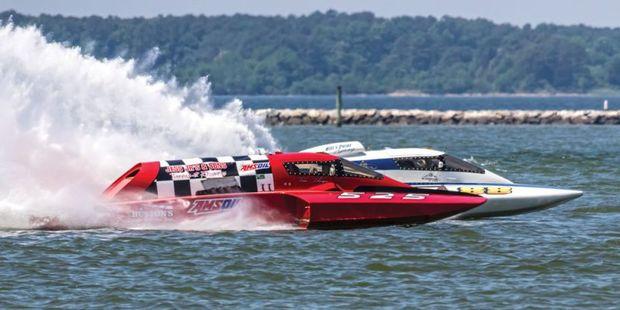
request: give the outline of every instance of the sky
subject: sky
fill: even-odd
[[[369,11],[381,17],[429,15],[440,17],[446,15],[473,18],[482,17],[500,23],[509,23],[518,25],[548,23],[567,25],[580,24],[602,27],[620,27],[620,0],[487,0],[334,0],[153,0],[0,0],[0,11],[13,9],[21,13],[37,15],[42,13],[78,16],[99,15],[104,16],[113,15],[123,17],[134,17],[139,16],[150,17],[162,14],[180,15],[193,14],[216,15],[242,13],[256,15],[300,15],[332,9],[342,12],[354,12]]]

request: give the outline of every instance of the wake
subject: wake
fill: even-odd
[[[102,60],[86,55],[77,47],[68,47],[48,41],[37,27],[17,27],[9,24],[0,27],[0,107],[2,114],[0,127],[0,228],[30,228],[30,217],[56,217],[71,227],[98,227],[108,215],[104,207],[100,207],[99,195],[106,186],[135,162],[172,158],[193,157],[197,155],[221,155],[249,153],[261,147],[272,151],[277,144],[269,131],[251,111],[244,110],[240,101],[236,100],[219,109],[214,108],[210,96],[210,84],[205,77],[189,87],[180,87],[173,81],[158,80],[147,74],[141,74],[135,61],[118,59]]]

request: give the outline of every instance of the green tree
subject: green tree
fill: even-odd
[[[525,92],[586,92],[596,88],[620,88],[620,29],[594,28],[585,26],[527,25],[520,27],[478,19],[418,17],[379,18],[370,13],[347,14],[331,11],[301,16],[254,16],[237,14],[233,16],[159,16],[152,18],[85,17],[80,18],[51,15],[30,16],[9,11],[0,13],[0,19],[6,21],[11,14],[16,25],[36,24],[52,40],[82,47],[83,51],[99,58],[142,58],[155,48],[160,52],[152,70],[159,76],[174,77],[181,83],[192,83],[205,74],[212,78],[215,94],[331,94],[336,84],[343,85],[348,93],[383,93],[401,90],[421,91],[431,93]]]

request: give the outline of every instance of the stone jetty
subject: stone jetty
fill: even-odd
[[[499,124],[503,125],[542,124],[615,125],[620,125],[620,110],[610,110],[606,111],[596,110],[477,110],[461,111],[451,110],[447,111],[427,110],[368,109],[343,109],[342,114],[342,123],[350,125],[418,125],[433,124],[456,125],[486,125]],[[325,125],[336,124],[336,110],[304,109],[261,109],[256,111],[257,115],[264,117],[267,124],[272,125]]]

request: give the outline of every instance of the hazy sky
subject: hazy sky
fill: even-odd
[[[427,15],[440,16],[447,15],[471,18],[482,17],[498,22],[506,22],[522,25],[526,23],[536,24],[546,22],[561,24],[584,24],[600,26],[620,27],[620,0],[500,0],[430,0],[426,1],[412,0],[287,0],[201,0],[98,0],[0,0],[0,10],[14,9],[22,13],[33,14],[47,13],[78,16],[93,15],[115,15],[124,17],[143,16],[154,16],[160,14],[170,14],[174,15],[193,14],[215,15],[241,13],[260,15],[270,15],[307,14],[317,10],[324,11],[330,9],[346,12],[370,11],[379,16],[389,17],[403,15]]]

